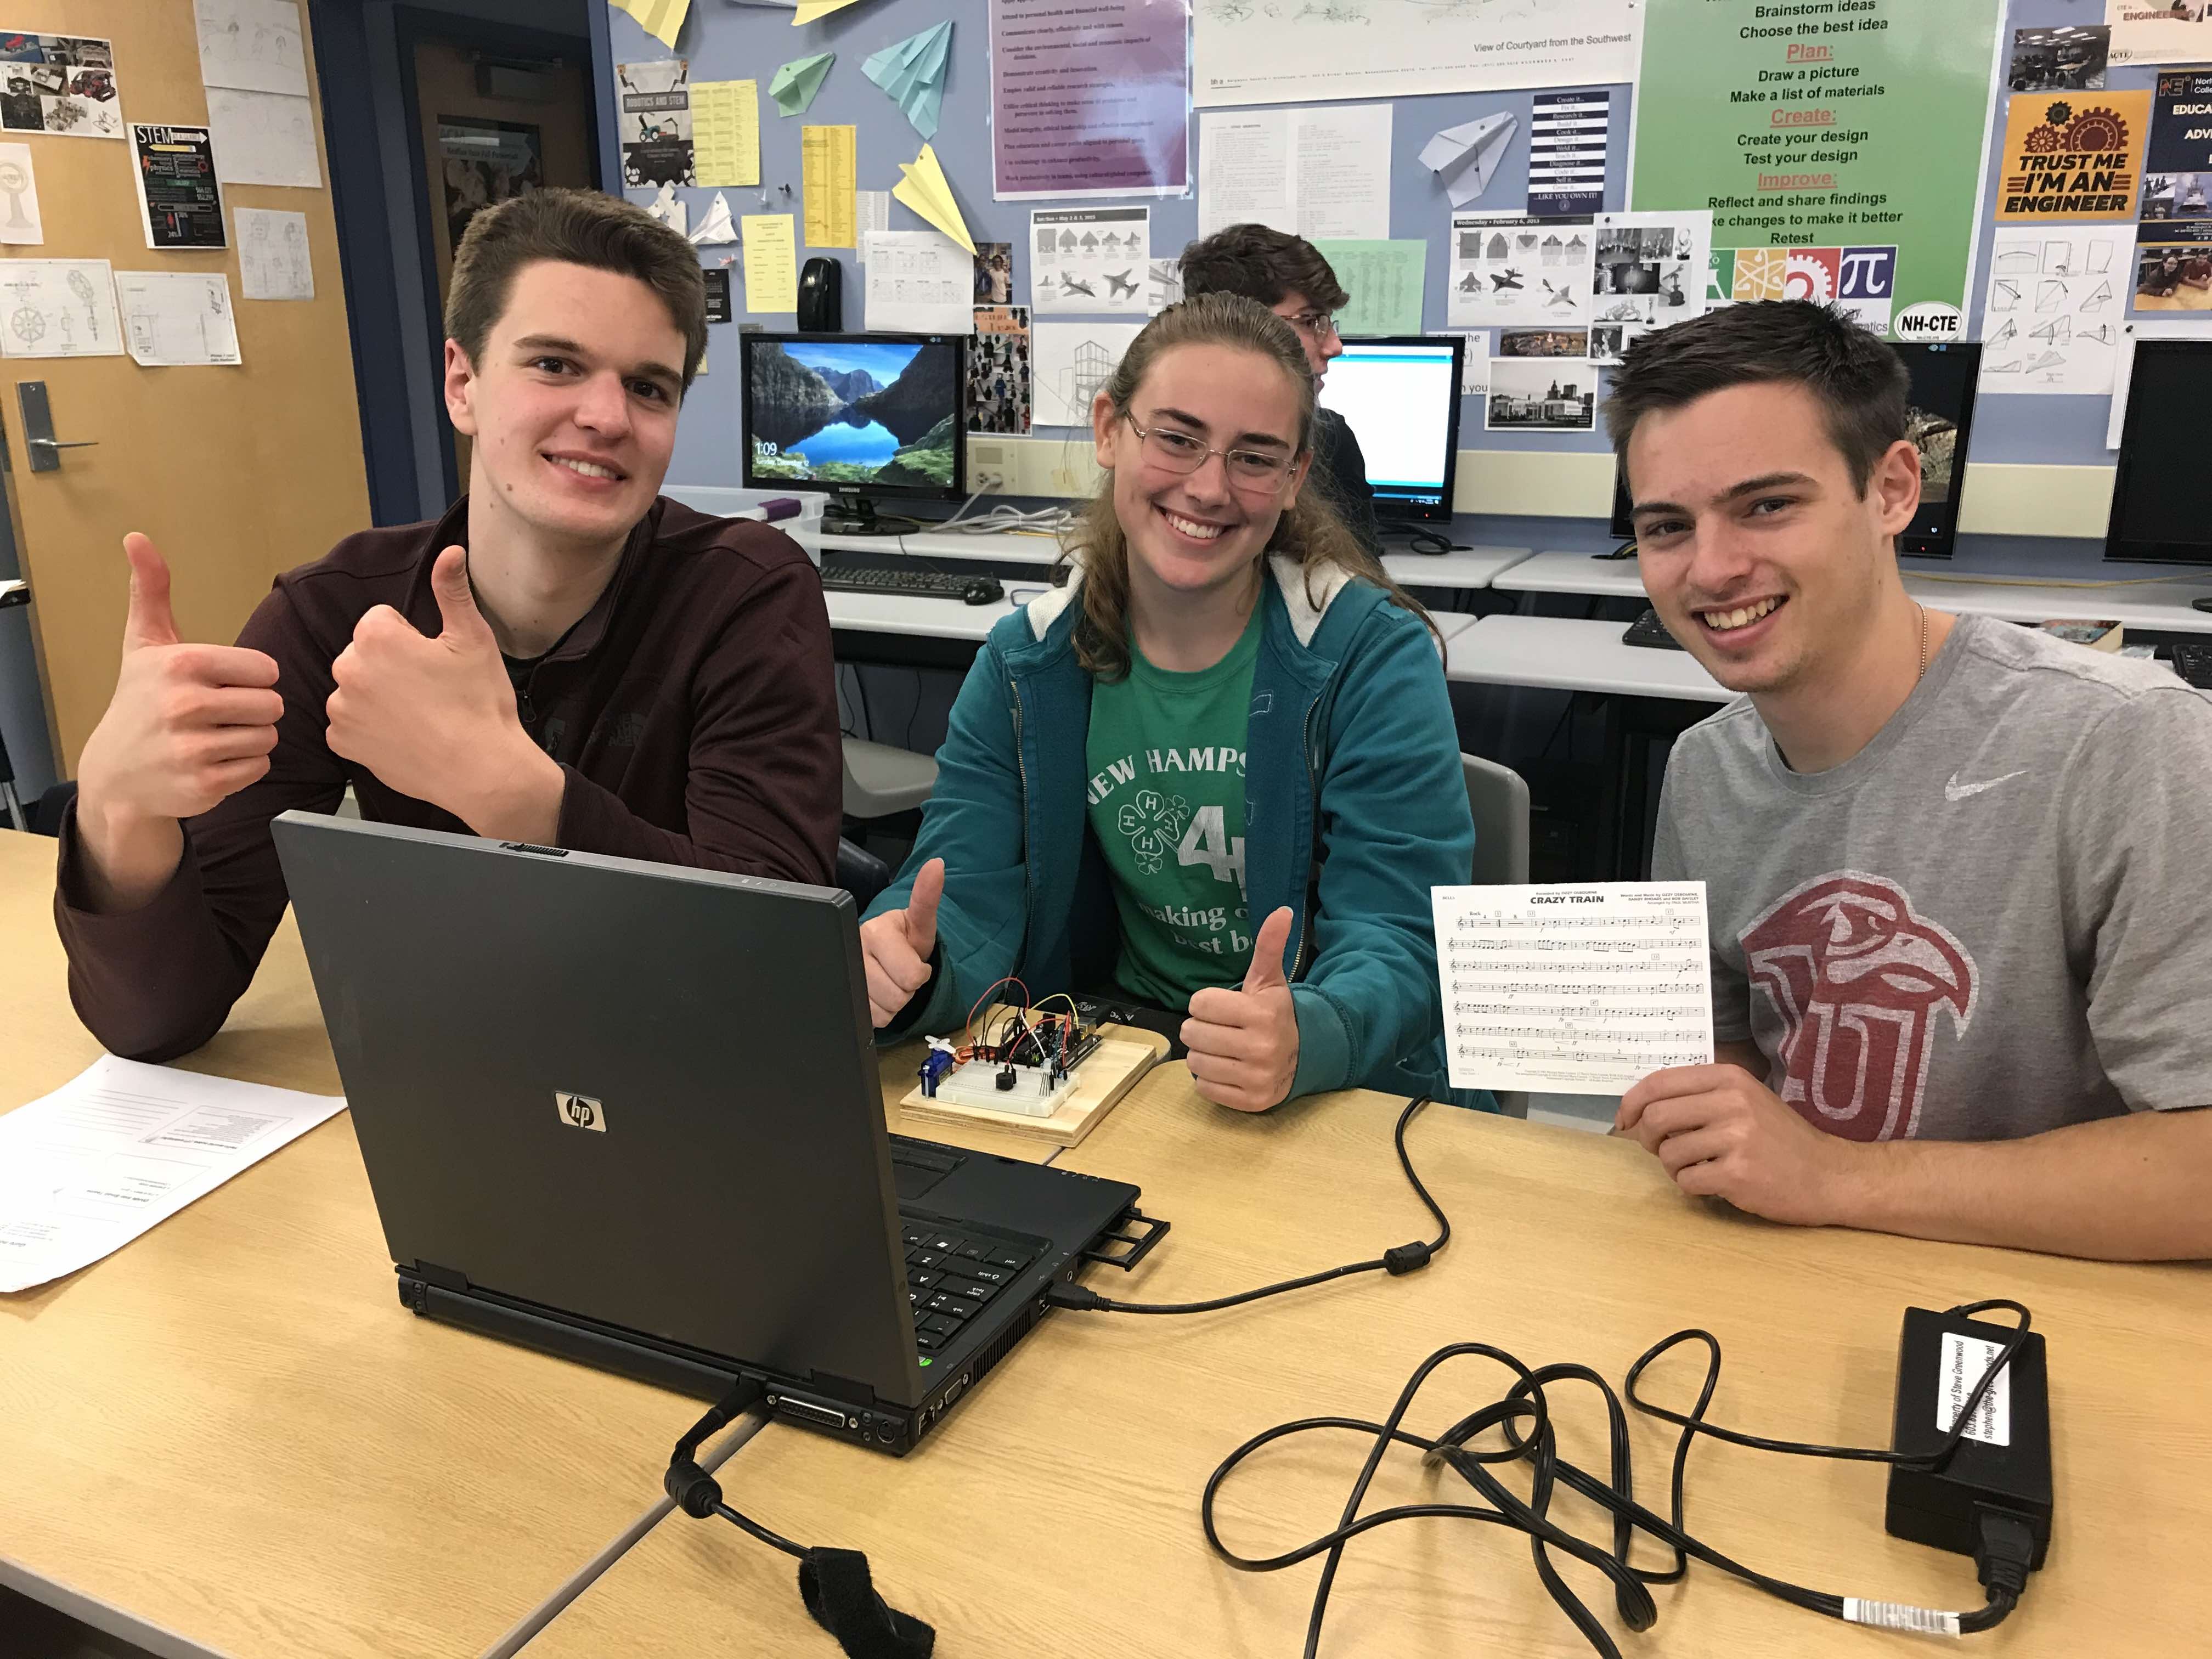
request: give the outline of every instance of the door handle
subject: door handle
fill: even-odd
[[[59,441],[55,435],[46,381],[26,381],[18,383],[19,400],[31,470],[33,473],[52,472],[62,467],[61,450],[98,446],[98,441]]]
[[[63,441],[48,437],[33,437],[27,441],[28,444],[49,449],[63,449],[82,447],[98,447],[98,441]]]

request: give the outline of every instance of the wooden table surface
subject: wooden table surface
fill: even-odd
[[[700,1409],[694,1401],[417,1318],[402,1309],[349,1115],[342,1113],[110,1257],[57,1283],[0,1298],[0,1578],[112,1629],[160,1632],[239,1659],[475,1655],[556,1589],[655,1501],[670,1446]],[[0,830],[0,1112],[58,1088],[101,1054],[68,1004],[63,956],[50,915],[56,842]],[[324,1094],[341,1089],[294,922],[287,916],[255,981],[221,1034],[180,1067]],[[912,1125],[926,1136],[1035,1162],[1053,1149],[1004,1133]],[[908,1088],[919,1044],[884,1058],[887,1103]]]
[[[2049,1562],[2008,1623],[1971,1648],[2001,1656],[2202,1652],[2212,1607],[2197,1537],[2212,1462],[2203,1401],[2212,1367],[2212,1277],[2201,1268],[2114,1267],[1844,1232],[1781,1229],[1679,1195],[1632,1143],[1429,1106],[1408,1133],[1416,1164],[1454,1220],[1453,1242],[1428,1270],[1398,1280],[1371,1274],[1209,1316],[1162,1318],[1055,1312],[912,1455],[900,1462],[771,1424],[721,1468],[731,1504],[799,1541],[865,1549],[887,1599],[937,1626],[940,1656],[1296,1655],[1319,1564],[1267,1576],[1235,1572],[1211,1555],[1198,1526],[1200,1488],[1223,1455],[1263,1427],[1310,1414],[1381,1418],[1418,1362],[1449,1341],[1486,1340],[1533,1364],[1576,1359],[1619,1382],[1644,1348],[1685,1325],[1712,1329],[1726,1354],[1713,1421],[1776,1437],[1886,1445],[1902,1312],[2004,1295],[2027,1302],[2050,1344],[2058,1516]],[[1159,1069],[1062,1165],[1135,1182],[1174,1231],[1132,1276],[1095,1269],[1088,1283],[1124,1299],[1194,1300],[1375,1254],[1429,1231],[1389,1149],[1399,1102],[1355,1093],[1249,1118],[1206,1105],[1177,1066]],[[1758,1569],[1836,1593],[1965,1610],[1983,1604],[1971,1561],[1888,1537],[1879,1467],[1776,1456],[1705,1442],[1692,1455],[1689,1528]],[[1523,1538],[1474,1522],[1427,1520],[1382,1529],[1350,1547],[1321,1650],[1326,1656],[1582,1655],[1589,1651],[1539,1586]],[[722,1523],[666,1518],[523,1650],[524,1659],[835,1651],[799,1605],[790,1562]],[[1709,1568],[1656,1592],[1660,1622],[1641,1637],[1621,1629],[1599,1575],[1571,1565],[1566,1573],[1633,1656],[1917,1653],[1912,1638],[1857,1630],[1774,1601]],[[1249,1554],[1274,1553],[1332,1526],[1369,1443],[1346,1435],[1271,1448],[1231,1480],[1220,1509],[1227,1537]],[[1445,1368],[1407,1421],[1432,1432],[1502,1391],[1500,1370],[1463,1360]],[[1594,1390],[1561,1386],[1554,1394],[1565,1455],[1599,1468],[1603,1419]],[[1395,1453],[1370,1502],[1473,1499],[1457,1480],[1430,1481],[1410,1455]],[[1641,1417],[1632,1425],[1640,1497],[1663,1508],[1670,1436]],[[1700,1366],[1681,1352],[1648,1376],[1652,1397],[1686,1405]],[[1566,1494],[1553,1516],[1586,1537],[1608,1536],[1593,1506]]]

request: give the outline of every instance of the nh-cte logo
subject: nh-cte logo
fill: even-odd
[[[598,1099],[563,1091],[555,1091],[556,1109],[562,1122],[571,1127],[602,1133],[605,1130],[603,1104]]]

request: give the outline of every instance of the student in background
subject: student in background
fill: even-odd
[[[1255,301],[1290,324],[1299,340],[1316,389],[1343,349],[1333,315],[1351,302],[1326,259],[1310,242],[1264,226],[1242,223],[1187,246],[1179,263],[1185,296],[1231,293]],[[1364,456],[1348,422],[1332,410],[1317,408],[1313,438],[1314,470],[1340,516],[1370,554],[1379,559],[1382,548]]]
[[[1018,975],[1033,997],[1094,988],[1190,1013],[1182,1030],[1196,1087],[1211,1101],[1262,1111],[1295,1096],[1360,1084],[1396,1092],[1447,1092],[1429,889],[1468,879],[1474,840],[1445,684],[1426,615],[1395,586],[1309,487],[1315,418],[1313,380],[1297,335],[1255,302],[1213,294],[1168,309],[1145,328],[1093,404],[1094,445],[1108,477],[1074,540],[1074,579],[997,625],[958,696],[914,856],[861,927],[872,1016],[886,1035],[957,1030],[1001,977]]]
[[[1893,547],[1920,502],[1920,465],[1906,432],[1907,374],[1893,350],[1844,316],[1803,301],[1739,306],[1673,326],[1630,346],[1606,414],[1631,489],[1643,581],[1667,627],[1722,684],[1747,696],[1685,733],[1673,753],[1661,805],[1653,876],[1707,884],[1717,1064],[1656,1072],[1624,1097],[1617,1120],[1682,1188],[1773,1218],[2109,1259],[2212,1257],[2212,704],[2162,665],[2100,654],[2006,622],[1927,611],[1904,590]]]
[[[444,397],[455,428],[472,439],[469,493],[438,522],[363,532],[278,580],[231,647],[181,643],[171,617],[169,569],[148,538],[128,537],[131,598],[117,691],[80,759],[81,793],[64,822],[56,912],[79,1014],[113,1053],[158,1060],[211,1036],[249,981],[288,900],[268,822],[285,809],[334,810],[349,783],[369,819],[812,883],[830,880],[840,818],[842,768],[826,606],[805,553],[767,525],[708,518],[659,496],[683,397],[705,350],[704,290],[695,252],[682,236],[617,198],[559,189],[532,193],[479,213],[457,250],[447,307]]]

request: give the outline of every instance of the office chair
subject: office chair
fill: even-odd
[[[1470,880],[1476,884],[1524,884],[1529,878],[1529,790],[1525,781],[1515,770],[1493,762],[1462,753],[1462,772],[1477,835]],[[1528,1095],[1522,1091],[1492,1091],[1502,1115],[1525,1119],[1528,1110]]]
[[[865,821],[918,810],[932,794],[938,773],[934,758],[902,748],[848,737],[842,740],[843,759],[842,809],[847,817]]]

